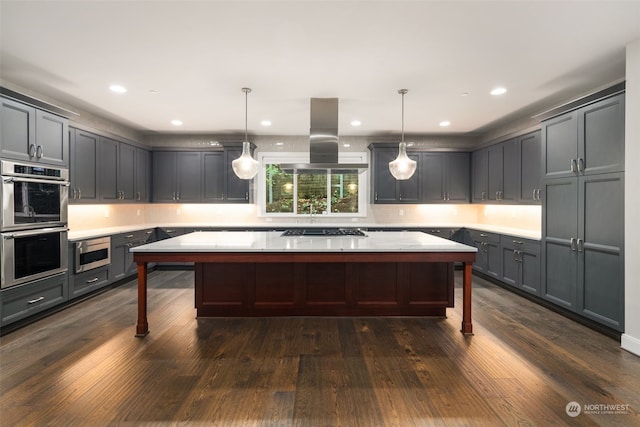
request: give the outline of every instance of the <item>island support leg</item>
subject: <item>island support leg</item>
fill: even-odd
[[[147,318],[147,262],[137,262],[138,280],[138,318],[136,328],[136,335],[134,336],[141,338],[146,336],[149,332]]]
[[[461,330],[462,334],[472,334],[473,332],[472,322],[471,315],[471,299],[472,291],[471,293],[472,273],[472,263],[468,262],[463,262],[463,314]]]

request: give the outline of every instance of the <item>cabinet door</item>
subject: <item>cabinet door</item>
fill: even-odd
[[[69,138],[68,119],[44,111],[36,110],[36,157],[37,161],[49,164],[68,167],[69,165]]]
[[[543,285],[542,296],[547,299],[559,305],[573,310],[576,302],[577,272],[577,259],[576,242],[571,240],[577,238],[578,222],[577,178],[571,177],[544,181],[544,187],[542,193],[543,202],[542,235],[542,258],[544,275],[542,281]]]
[[[244,180],[237,177],[232,168],[232,161],[239,157],[242,153],[242,148],[225,148],[225,155],[226,170],[225,179],[225,193],[224,197],[226,202],[231,203],[249,203],[249,187],[251,180]]]
[[[504,158],[503,147],[502,143],[495,146],[489,147],[487,155],[488,157],[487,161],[488,165],[488,200],[496,201],[500,199],[504,189],[503,186],[504,173],[503,168]]]
[[[542,142],[543,178],[545,179],[574,176],[575,172],[571,170],[572,164],[572,160],[578,159],[578,136],[577,113],[573,112],[551,119],[542,123],[542,135],[541,133]]]
[[[224,163],[224,153],[222,152],[203,153],[203,174],[204,178],[203,187],[203,201],[208,202],[222,202],[224,198],[224,186],[226,169]]]
[[[117,186],[120,200],[124,200],[131,201],[135,200],[135,162],[136,148],[127,144],[119,143],[118,150],[118,163],[117,167],[118,171],[118,181]]]
[[[503,169],[502,192],[500,196],[500,200],[507,203],[511,202],[515,203],[518,198],[518,190],[520,186],[520,159],[521,155],[519,141],[517,138],[503,143]]]
[[[136,148],[135,159],[135,200],[139,202],[148,202],[150,195],[150,154],[147,150]]]
[[[100,200],[108,202],[115,202],[118,198],[118,142],[107,138],[100,138],[98,163],[99,167],[99,188]]]
[[[178,164],[177,168],[178,172],[177,183],[178,201],[183,202],[195,202],[201,200],[201,181],[202,157],[200,152],[178,152],[177,158]]]
[[[82,203],[96,203],[99,197],[98,186],[98,162],[99,136],[75,128],[72,132],[72,137],[70,153],[70,171],[71,181],[70,202],[75,204]]]
[[[65,302],[68,298],[68,282],[67,273],[61,274],[20,285],[7,288],[2,290],[0,299],[1,309],[0,325],[4,326]]]
[[[622,332],[624,324],[624,258],[623,254],[624,244],[624,190],[623,173],[587,176],[580,178],[578,195],[579,205],[578,225],[580,242],[578,246],[578,301],[577,308],[581,314]]]
[[[172,152],[154,151],[152,157],[152,186],[153,202],[174,202],[176,198],[177,152]]]
[[[502,243],[501,251],[502,272],[500,276],[501,281],[515,287],[519,286],[520,278],[520,265],[517,250],[520,248],[516,248],[515,244],[509,241]]]
[[[398,186],[399,199],[398,202],[403,203],[420,203],[421,174],[422,171],[418,169],[411,178],[404,180],[397,180]],[[416,153],[407,153],[407,156],[411,159],[417,162],[418,166],[420,163],[420,154]]]
[[[472,190],[472,202],[483,202],[487,200],[488,192],[488,151],[485,149],[472,152],[472,169],[473,173]]]
[[[469,203],[470,173],[470,157],[469,153],[447,153],[445,156],[445,189],[447,196],[447,201],[454,203]]]
[[[373,152],[373,167],[372,173],[373,187],[372,202],[378,204],[393,203],[397,203],[399,198],[396,179],[391,174],[389,170],[389,162],[393,161],[397,155],[397,150],[389,149],[375,149]]]
[[[486,261],[487,262],[486,273],[491,276],[495,278],[500,278],[502,275],[502,260],[501,247],[500,243],[495,241],[487,240],[485,245]]]
[[[442,203],[445,199],[444,173],[445,163],[445,157],[444,153],[422,153],[418,169],[416,173],[419,173],[422,193],[422,201],[426,203]]]
[[[111,252],[111,263],[109,266],[109,276],[112,281],[116,281],[124,278],[127,274],[127,268],[128,246],[125,244],[119,244],[117,245],[112,245]]]
[[[0,98],[1,102],[1,133],[0,138],[1,157],[17,160],[29,161],[36,157],[36,141],[35,136],[36,128],[35,123],[36,117],[34,108],[25,105],[8,99]]]
[[[539,203],[538,195],[540,187],[541,161],[542,156],[540,134],[540,130],[521,137],[520,138],[520,165],[521,173],[518,200],[524,202]]]
[[[534,243],[525,243],[522,248],[519,256],[520,262],[520,279],[519,284],[520,288],[535,295],[539,295],[540,291],[540,242]]]
[[[583,160],[583,174],[588,175],[624,171],[625,115],[624,93],[617,96],[597,102],[579,110],[578,121],[579,125],[578,132],[578,157]]]

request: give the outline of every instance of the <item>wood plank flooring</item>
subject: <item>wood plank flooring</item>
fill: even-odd
[[[149,275],[149,313],[150,335],[143,339],[135,338],[136,304],[136,281],[131,282],[5,336],[0,341],[0,426],[143,426],[147,425],[216,426],[578,426],[640,426],[640,358],[621,350],[617,341],[593,331],[474,276],[474,336],[464,337],[459,331],[461,319],[461,276],[456,272],[456,308],[447,310],[448,318],[246,318],[195,319],[192,271],[161,271]],[[573,400],[581,405],[582,413],[575,417],[567,416],[566,405]],[[622,414],[597,413],[600,405],[621,405]]]

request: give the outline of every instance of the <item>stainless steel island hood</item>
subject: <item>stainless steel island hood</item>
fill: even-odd
[[[310,146],[309,151],[310,159],[309,163],[294,163],[280,164],[280,168],[287,173],[309,174],[318,173],[334,173],[338,174],[355,173],[361,173],[369,167],[367,163],[338,163],[338,98],[311,98],[310,105]]]

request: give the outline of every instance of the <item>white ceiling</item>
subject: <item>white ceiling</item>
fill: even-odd
[[[405,98],[405,133],[476,133],[514,113],[534,113],[593,89],[624,79],[625,45],[640,38],[640,1],[325,1],[13,1],[1,0],[0,76],[3,80],[140,130],[158,132],[243,132],[245,99],[241,87],[249,87],[249,133],[267,135],[301,135],[309,132],[309,97],[340,97],[340,135],[368,135],[400,132],[401,118],[400,88],[410,89]],[[128,87],[128,93],[117,96],[107,88],[114,82]],[[509,90],[501,97],[489,96],[489,91],[500,84]],[[180,129],[169,124],[175,117],[185,122]],[[363,121],[358,129],[349,124],[354,118]],[[271,119],[272,127],[260,126],[261,119]],[[443,119],[452,122],[448,129],[438,126]]]

